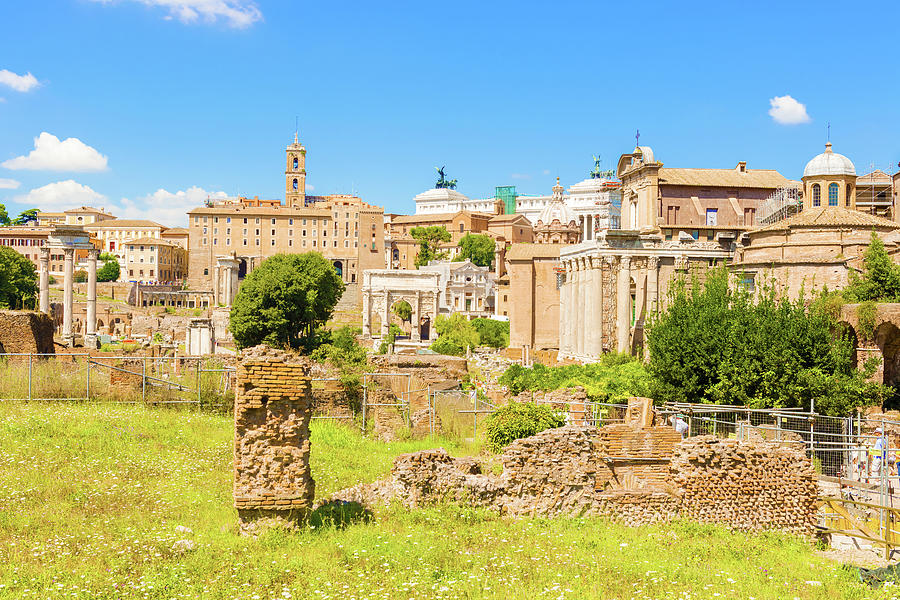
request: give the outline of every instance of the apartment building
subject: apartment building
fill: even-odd
[[[150,237],[142,237],[129,241],[124,247],[126,270],[120,278],[129,281],[137,281],[143,283],[173,283],[183,280],[187,275],[188,254],[187,250],[178,244],[165,239]]]

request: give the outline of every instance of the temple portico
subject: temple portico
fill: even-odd
[[[645,319],[660,309],[660,298],[665,296],[669,283],[680,274],[687,274],[695,268],[704,270],[730,256],[728,249],[716,242],[665,242],[655,237],[641,238],[635,232],[608,232],[606,240],[595,240],[564,248],[560,253],[560,358],[589,362],[600,358],[603,353],[614,351],[632,353],[642,346]]]
[[[88,249],[88,286],[85,337],[85,344],[96,343],[96,264],[98,253],[91,243],[88,235],[81,226],[56,225],[49,235],[47,245],[41,248],[39,261],[40,265],[39,288],[39,310],[46,314],[50,314],[49,290],[49,257],[52,250],[61,250],[64,258],[63,303],[63,317],[61,337],[66,345],[73,346],[75,337],[73,326],[75,257],[77,249]]]

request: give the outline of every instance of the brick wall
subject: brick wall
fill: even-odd
[[[235,429],[234,464],[234,501],[240,518],[242,531],[251,532],[260,521],[272,519],[287,525],[295,524],[307,515],[314,498],[314,485],[309,466],[309,423],[312,410],[312,397],[307,363],[295,355],[261,346],[243,351],[238,365],[234,420]]]
[[[53,341],[54,325],[53,321],[49,316],[38,312],[24,311],[0,310],[0,352],[7,353],[46,353],[53,354],[55,350]]]

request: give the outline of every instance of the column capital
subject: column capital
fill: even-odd
[[[659,264],[659,257],[655,256],[650,256],[652,257],[649,257],[647,262],[648,266],[648,268],[654,270],[658,268]]]
[[[618,263],[618,257],[614,256],[606,255],[602,259],[605,264],[611,268],[615,268]]]
[[[49,261],[50,252],[50,248],[47,246],[42,246],[39,251],[40,255],[40,260],[43,261]]]
[[[75,249],[71,247],[63,247],[65,258],[67,260],[70,258],[74,257],[74,255]]]
[[[589,256],[590,264],[592,269],[602,269],[602,257],[595,255],[590,257]]]
[[[631,264],[632,258],[631,256],[624,256],[619,260],[621,260],[621,264],[622,268],[627,270],[631,268]]]
[[[96,260],[99,258],[100,250],[99,250],[95,248],[92,248],[88,250],[88,259],[91,260]]]

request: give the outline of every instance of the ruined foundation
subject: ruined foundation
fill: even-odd
[[[372,484],[356,486],[338,493],[335,498],[371,506],[396,499],[410,507],[447,499],[486,508],[508,515],[600,515],[633,526],[684,518],[719,524],[741,531],[780,530],[809,536],[814,532],[817,488],[813,465],[803,451],[769,444],[723,440],[708,436],[683,440],[671,427],[656,425],[648,399],[632,399],[625,424],[602,427],[568,425],[513,442],[501,456],[503,470],[501,475],[484,475],[474,458],[454,459],[443,448],[398,456],[388,479]]]
[[[237,369],[237,382],[235,403],[234,498],[242,534],[253,534],[261,528],[272,525],[295,527],[307,517],[314,501],[314,485],[309,466],[310,443],[309,424],[312,411],[312,396],[307,364],[300,357],[262,345],[243,351]]]

